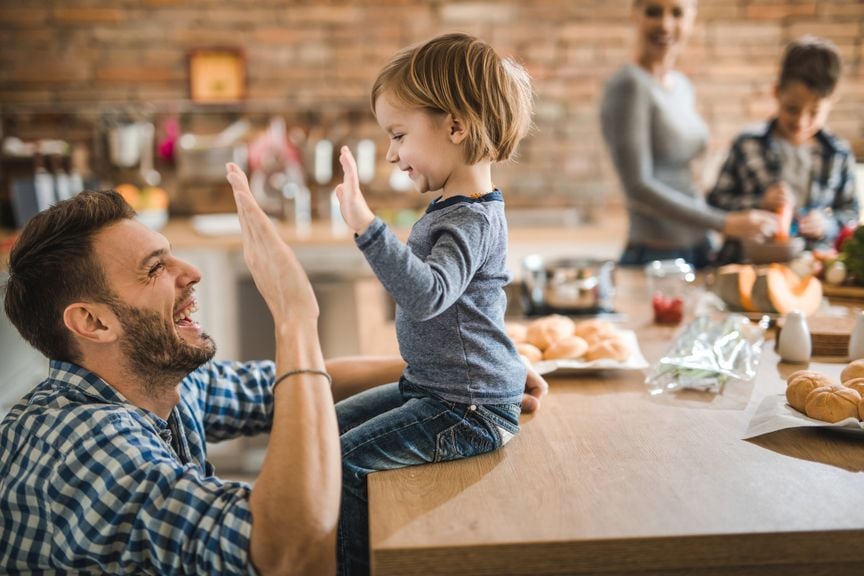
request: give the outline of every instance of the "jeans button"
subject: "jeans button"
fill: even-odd
[[[469,406],[469,410],[472,411],[476,411],[477,407],[477,406],[473,404]]]

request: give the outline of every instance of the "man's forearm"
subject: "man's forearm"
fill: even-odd
[[[341,485],[341,468],[339,438],[331,389],[325,377],[310,373],[300,373],[284,380],[275,388],[273,425],[265,459],[251,495],[252,523],[252,560],[259,572],[286,574],[331,574],[335,572],[336,551],[335,547]],[[318,342],[317,329],[313,323],[307,322],[303,325],[279,324],[276,337],[276,375],[298,369],[326,370]]]

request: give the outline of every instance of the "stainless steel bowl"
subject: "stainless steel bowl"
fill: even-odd
[[[522,298],[524,312],[529,315],[553,313],[576,314],[591,314],[614,311],[615,283],[614,277],[616,266],[613,261],[584,258],[561,258],[545,260],[541,255],[530,255],[522,261]]]

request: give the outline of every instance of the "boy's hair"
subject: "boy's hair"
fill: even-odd
[[[135,212],[116,191],[84,192],[68,200],[62,201],[33,217],[24,228],[10,253],[4,303],[7,316],[26,340],[48,358],[73,362],[80,360],[80,352],[64,323],[63,316],[65,307],[74,301],[112,302],[113,294],[102,269],[93,251],[92,240],[96,233],[115,222],[133,217]]]
[[[840,56],[835,45],[830,41],[810,35],[806,35],[789,43],[784,52],[778,84],[778,88],[785,88],[790,83],[796,81],[801,82],[823,98],[830,96],[835,89],[840,77],[842,68]]]
[[[486,42],[459,32],[439,36],[421,44],[399,51],[381,71],[372,88],[371,101],[373,112],[379,96],[386,93],[403,105],[425,109],[433,113],[448,113],[462,121],[468,133],[465,143],[465,161],[471,165],[482,160],[500,161],[509,159],[514,153],[518,143],[530,130],[533,101],[531,80],[524,68],[509,58],[501,58]]]

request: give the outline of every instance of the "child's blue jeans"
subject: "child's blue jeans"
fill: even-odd
[[[338,543],[339,571],[340,576],[353,576],[370,574],[369,549],[367,475],[372,472],[400,468],[420,464],[454,460],[490,452],[502,446],[518,432],[520,403],[493,405],[473,405],[454,403],[428,395],[403,379],[397,384],[388,384],[365,391],[338,403],[336,409],[340,431],[343,462],[343,483]]]

